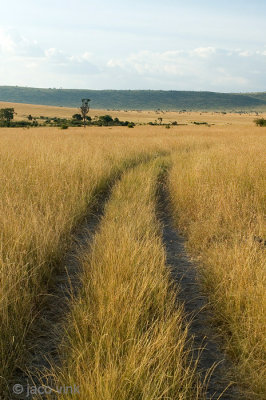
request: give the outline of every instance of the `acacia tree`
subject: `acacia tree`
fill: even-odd
[[[0,109],[0,120],[8,124],[9,125],[11,120],[13,120],[14,116],[15,113],[14,108],[2,108],[4,109]]]
[[[84,126],[85,129],[86,122],[86,118],[89,111],[89,105],[90,99],[82,99],[82,104],[80,108],[83,120]]]

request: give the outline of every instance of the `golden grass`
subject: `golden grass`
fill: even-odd
[[[165,256],[161,238],[160,228],[155,213],[157,179],[161,162],[157,162],[139,167],[125,174],[115,187],[90,251],[83,256],[83,266],[82,289],[78,298],[73,300],[72,311],[66,326],[66,339],[60,353],[65,357],[63,367],[58,371],[57,378],[60,384],[79,387],[79,398],[92,400],[163,399],[199,399],[199,389],[196,385],[195,372],[189,361],[188,346],[186,346],[186,332],[182,327],[182,308],[176,305],[174,291],[170,289],[169,273],[165,265]],[[62,398],[71,398],[69,394]]]
[[[131,129],[121,127],[87,128],[70,128],[64,132],[56,128],[14,129],[0,128],[0,307],[0,390],[5,387],[16,367],[23,368],[25,353],[24,340],[36,315],[35,304],[40,303],[56,265],[60,262],[71,239],[72,230],[97,200],[97,194],[127,167],[166,151],[173,153],[174,166],[170,178],[170,186],[175,214],[180,227],[186,231],[191,249],[201,257],[204,280],[224,336],[227,340],[227,349],[234,356],[237,367],[236,376],[261,397],[264,393],[262,377],[265,372],[263,364],[263,322],[262,305],[265,300],[262,271],[264,250],[261,244],[253,240],[253,236],[265,237],[262,212],[265,206],[262,201],[263,187],[262,174],[265,170],[262,160],[265,128],[254,127],[253,116],[207,114],[171,116],[181,123],[181,118],[195,120],[217,121],[216,125],[210,127],[198,126],[179,126],[167,130],[163,127],[141,126]],[[136,114],[123,118],[123,114],[113,113],[121,119],[146,118],[151,121],[159,116],[153,112]],[[153,205],[153,173],[148,169],[150,197],[148,206],[150,219]],[[153,245],[160,254],[159,268],[162,273],[163,257],[160,239],[156,238]],[[76,110],[61,109],[62,115],[47,107],[47,116],[63,116]],[[34,115],[33,106],[29,106],[20,112]],[[162,386],[151,386],[156,390],[166,385],[165,377],[161,372]],[[121,248],[114,256],[118,259],[126,248]],[[103,246],[104,236],[96,239],[99,246]],[[156,347],[147,349],[146,356],[152,355]],[[89,256],[84,266],[88,268],[93,260]],[[116,365],[114,381],[118,380],[119,372]],[[152,218],[151,231],[158,228]],[[104,221],[101,233],[109,229]],[[110,220],[110,230],[117,226]],[[144,169],[140,174],[145,183]],[[95,246],[92,253],[99,255]],[[78,371],[70,370],[74,377]],[[129,213],[127,223],[133,218]],[[145,384],[143,375],[139,382]],[[143,188],[143,184],[137,179],[138,184]],[[151,268],[154,260],[150,256]],[[143,228],[146,220],[143,214]],[[85,311],[88,304],[84,302]]]
[[[188,112],[170,111],[161,111],[145,110],[141,111],[133,110],[113,110],[91,109],[89,115],[92,117],[108,114],[114,118],[117,117],[121,120],[128,120],[137,123],[144,123],[153,122],[159,118],[163,119],[162,123],[169,123],[176,121],[181,124],[190,124],[195,121],[200,122],[204,122],[221,126],[232,125],[234,126],[239,125],[251,124],[256,116],[253,112],[248,114],[228,113],[224,114],[211,111],[207,112],[198,112],[194,111]],[[15,120],[26,119],[29,114],[35,117],[43,116],[48,117],[71,118],[73,114],[79,112],[79,103],[76,108],[51,106],[1,102],[0,100],[0,108],[10,107],[14,107],[16,113]],[[266,112],[260,114],[266,118]]]
[[[0,319],[0,384],[5,386],[13,371],[18,366],[23,368],[24,340],[32,322],[36,317],[35,304],[41,300],[53,271],[53,267],[58,264],[70,240],[72,229],[96,201],[96,195],[120,172],[128,166],[151,156],[160,146],[153,140],[150,144],[140,141],[137,146],[129,140],[119,139],[119,143],[114,143],[111,136],[100,132],[86,136],[82,129],[66,135],[55,129],[47,130],[43,129],[37,130],[1,130],[0,165],[1,188],[0,199]]]
[[[199,263],[205,286],[213,307],[215,319],[220,325],[220,332],[226,341],[226,348],[236,364],[237,370],[237,378],[252,392],[255,398],[265,398],[265,329],[266,325],[265,312],[265,246],[257,241],[256,237],[266,239],[265,224],[265,137],[244,136],[238,135],[229,140],[220,140],[210,145],[197,146],[174,154],[173,158],[174,166],[171,172],[169,184],[175,217],[178,225],[187,235],[189,247],[199,258]]]

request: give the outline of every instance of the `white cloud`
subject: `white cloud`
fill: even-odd
[[[67,76],[93,74],[98,73],[99,69],[93,62],[93,56],[90,52],[86,51],[79,55],[74,55],[68,54],[61,50],[54,47],[43,49],[39,46],[36,40],[31,40],[22,36],[15,30],[1,30],[0,31],[0,75],[2,75],[0,84],[21,84],[21,80],[26,78],[25,85],[37,85],[30,82],[40,80],[39,86],[56,86],[55,81],[60,81],[63,75],[67,81]],[[50,84],[47,80],[54,80]],[[31,76],[29,77],[29,70],[31,71]],[[42,80],[48,84],[42,83]]]
[[[12,29],[6,30],[0,28],[0,52],[8,56],[16,56],[35,57],[39,57],[43,56],[43,52],[36,40],[30,40],[20,35],[16,30]]]
[[[210,46],[204,46],[186,49],[181,48],[164,51],[154,51],[144,50],[118,57],[114,56],[108,59],[103,52],[96,62],[94,54],[84,47],[80,52],[70,53],[54,46],[42,48],[35,39],[30,39],[21,35],[15,30],[1,30],[0,32],[0,84],[21,85],[51,87],[72,87],[100,89],[109,88],[126,89],[130,88],[135,89],[209,90],[220,91],[254,91],[266,89],[266,52],[265,47],[256,50],[238,49],[223,49]]]
[[[5,53],[13,53],[15,49],[15,43],[9,33],[2,29],[0,29],[0,52]]]
[[[198,48],[197,48],[192,51],[192,55],[196,55],[200,57],[206,58],[211,56],[216,53],[216,49],[213,47],[200,47]]]
[[[265,78],[266,60],[264,56],[264,51],[255,51],[218,49],[213,47],[201,47],[191,50],[176,50],[164,52],[152,52],[144,51],[133,54],[125,58],[111,59],[107,62],[107,68],[117,70],[118,73],[138,76],[142,83],[146,79],[153,79],[157,87],[151,88],[158,88],[158,82],[162,82],[167,89],[234,91],[240,91],[251,90],[256,84],[256,90],[265,90],[266,83]],[[253,80],[256,74],[256,81]]]

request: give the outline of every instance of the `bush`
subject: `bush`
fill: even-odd
[[[60,129],[64,129],[62,130],[68,129],[68,125],[66,124],[62,124],[60,127]]]
[[[72,117],[73,119],[78,121],[82,121],[82,115],[77,113],[78,114],[74,114]]]
[[[128,125],[128,128],[134,128],[135,124],[133,123],[128,123],[127,127]]]
[[[114,122],[112,117],[109,115],[103,115],[105,116],[100,116],[99,118],[99,122],[102,126],[106,126],[113,125],[113,121]]]
[[[22,120],[23,121],[0,121],[0,127],[8,127],[12,128],[19,127],[24,127],[37,126],[35,122],[26,121]]]
[[[264,127],[266,126],[266,119],[262,118],[257,118],[259,119],[255,119],[254,122],[255,122],[257,126]]]

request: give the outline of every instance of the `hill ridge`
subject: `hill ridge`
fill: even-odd
[[[266,92],[240,93],[224,93],[208,91],[188,91],[166,90],[114,90],[110,89],[104,90],[68,89],[55,89],[37,88],[14,86],[0,86],[0,101],[33,104],[38,104],[55,106],[74,107],[78,107],[83,97],[92,99],[91,107],[97,109],[127,109],[131,110],[135,109],[144,110],[150,109],[181,110],[185,109],[194,110],[251,110],[266,109]]]

